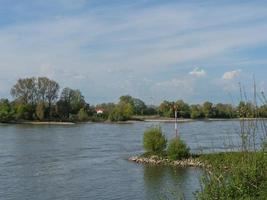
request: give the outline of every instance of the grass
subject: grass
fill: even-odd
[[[205,200],[212,199],[241,200],[245,199],[250,200],[256,200],[267,199],[267,154],[263,152],[232,152],[228,153],[224,153],[210,154],[200,155],[198,159],[205,163],[208,168],[202,180],[202,184],[203,188],[201,192],[197,193],[197,199]]]

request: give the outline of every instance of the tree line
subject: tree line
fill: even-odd
[[[202,104],[190,105],[182,100],[174,101],[164,101],[158,106],[145,104],[145,102],[140,99],[127,95],[120,97],[118,103],[103,103],[95,106],[88,103],[86,101],[80,90],[66,87],[61,90],[59,85],[57,82],[46,77],[32,77],[28,78],[19,79],[11,89],[10,92],[14,100],[2,99],[0,101],[0,122],[35,121],[108,121],[124,121],[138,117],[135,116],[147,116],[152,115],[156,116],[173,118],[175,110],[178,110],[178,118],[190,118],[194,119],[209,118],[233,118],[244,117],[248,118],[257,117],[267,117],[267,107],[266,103],[260,106],[255,107],[255,105],[249,102],[245,102],[241,101],[237,107],[230,104],[221,104],[223,103],[214,104],[208,101]],[[103,113],[97,114],[96,109],[103,109]]]

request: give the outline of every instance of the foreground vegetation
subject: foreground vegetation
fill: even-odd
[[[203,188],[201,192],[197,193],[197,198],[202,200],[217,199],[246,200],[265,200],[267,197],[267,153],[261,152],[245,152],[223,153],[215,154],[201,155],[199,159],[207,164],[210,168],[205,174],[202,180],[202,184]]]
[[[189,149],[185,143],[181,139],[177,138],[172,139],[169,144],[161,128],[159,127],[152,127],[144,132],[143,145],[146,152],[142,155],[138,157],[132,157],[130,160],[138,163],[162,165],[167,165],[184,167],[191,166],[204,168],[204,174],[201,181],[202,190],[196,193],[196,199],[203,200],[212,200],[216,199],[229,200],[265,200],[267,196],[267,144],[265,140],[260,148],[249,150],[250,142],[245,139],[243,143],[247,148],[242,148],[240,152],[234,152],[214,153],[194,155],[190,153]],[[244,134],[248,134],[244,138],[249,138],[251,131],[255,129],[249,121],[246,125],[242,123],[247,132]]]
[[[66,87],[61,90],[59,84],[55,81],[45,77],[31,77],[29,78],[19,79],[15,85],[11,89],[10,93],[14,99],[10,101],[7,99],[0,99],[0,122],[36,121],[69,121],[73,122],[82,121],[124,121],[132,119],[138,120],[143,118],[143,116],[152,116],[173,118],[175,108],[178,112],[178,117],[183,118],[190,118],[194,119],[205,118],[233,118],[244,117],[248,118],[259,117],[267,117],[267,108],[266,104],[256,108],[252,103],[241,101],[239,105],[235,108],[233,105],[220,103],[214,104],[210,102],[206,102],[201,105],[190,105],[181,100],[175,101],[163,101],[159,106],[151,105],[146,105],[145,102],[140,99],[132,97],[128,95],[119,97],[119,103],[105,103],[93,106],[86,102],[85,99],[80,90]],[[101,109],[104,113],[97,114],[96,110]],[[257,108],[257,112],[253,111]]]

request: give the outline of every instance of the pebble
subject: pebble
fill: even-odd
[[[158,156],[152,156],[148,158],[141,157],[135,156],[128,158],[129,161],[135,162],[139,164],[144,164],[161,165],[169,165],[173,166],[188,167],[204,167],[204,164],[198,160],[197,159],[189,158],[188,159],[172,161],[173,160],[159,158]]]

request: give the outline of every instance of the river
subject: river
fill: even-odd
[[[131,200],[174,199],[182,196],[186,199],[194,199],[194,192],[200,189],[199,179],[201,175],[201,170],[193,168],[179,168],[144,166],[127,161],[128,157],[142,153],[142,140],[144,129],[159,123],[147,122],[137,122],[128,124],[102,124],[94,123],[70,125],[0,125],[0,199],[7,200],[59,200],[90,199],[95,200],[102,199]],[[211,122],[199,121],[179,124],[180,137],[188,144],[193,152],[203,152],[224,151],[238,147],[239,141],[239,121],[217,121]],[[169,139],[175,135],[172,123],[161,123],[162,128]]]

